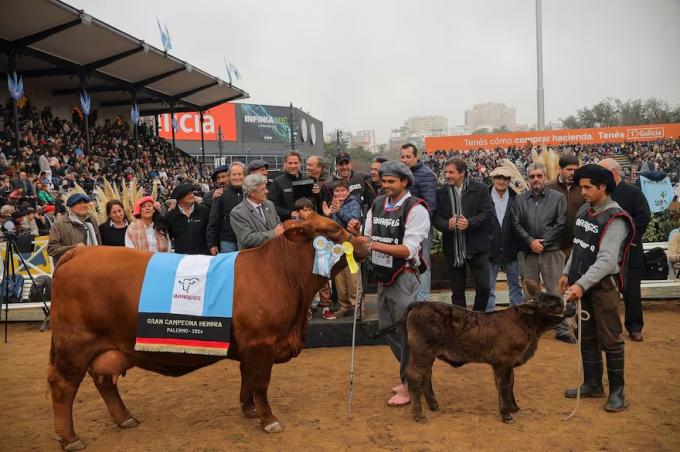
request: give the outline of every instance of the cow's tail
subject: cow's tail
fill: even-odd
[[[389,326],[368,335],[369,338],[374,340],[384,336],[385,335],[395,331],[403,325],[405,329],[407,319],[409,314],[413,308],[422,303],[423,302],[414,302],[409,305],[406,310],[402,318],[396,322]]]

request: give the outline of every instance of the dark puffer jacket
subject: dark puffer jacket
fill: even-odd
[[[418,161],[414,166],[410,168],[413,174],[415,182],[413,186],[409,187],[410,193],[414,196],[424,200],[427,206],[431,219],[437,207],[437,180],[435,175],[431,169],[420,161]]]

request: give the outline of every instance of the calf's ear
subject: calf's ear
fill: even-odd
[[[534,314],[536,310],[536,306],[532,303],[526,303],[518,305],[518,308],[521,312],[530,315]]]
[[[534,280],[530,279],[523,279],[523,285],[526,291],[530,294],[532,298],[535,298],[541,291],[540,283]]]
[[[288,240],[295,242],[302,242],[307,241],[312,239],[314,234],[313,233],[314,231],[308,221],[287,221],[283,224],[285,228],[284,235]]]

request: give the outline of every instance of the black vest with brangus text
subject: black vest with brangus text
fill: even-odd
[[[419,204],[424,205],[423,201],[419,198],[410,196],[398,207],[391,208],[388,203],[390,198],[386,195],[382,195],[375,200],[372,206],[372,232],[371,239],[375,242],[397,245],[403,244],[406,220],[411,209]],[[384,285],[392,285],[399,275],[406,267],[407,259],[394,257],[378,251],[371,251],[371,261],[373,265],[373,271],[378,281]]]
[[[630,216],[624,210],[617,206],[596,213],[591,209],[589,204],[584,204],[577,214],[574,229],[574,236],[571,257],[571,265],[569,270],[568,279],[569,284],[573,285],[596,261],[601,241],[608,227],[615,218],[622,218],[629,224],[629,231],[621,261],[619,263],[620,270],[618,275],[614,275],[620,289],[622,289],[624,282],[622,277],[627,261],[629,249],[635,235],[635,226]]]

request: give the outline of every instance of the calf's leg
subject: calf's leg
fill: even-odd
[[[434,411],[438,410],[439,406],[434,394],[432,384],[432,363],[429,368],[425,374],[423,380],[423,392],[427,403],[430,410]]]
[[[240,365],[241,379],[240,400],[240,404],[242,411],[247,418],[257,418],[257,411],[255,406],[254,397],[253,393],[247,381],[244,364],[241,361]]]
[[[425,387],[425,394],[428,405],[432,408],[430,395],[427,391],[428,385],[431,394],[431,383],[429,380],[434,357],[430,351],[419,346],[419,342],[415,333],[409,339],[409,347],[410,351],[408,359],[408,363],[405,371],[408,384],[409,396],[412,406],[412,412],[414,419],[418,422],[426,421],[426,417],[422,414],[421,397],[421,392]]]
[[[80,384],[85,375],[85,368],[80,369],[62,364],[58,359],[55,362],[50,364],[48,370],[48,381],[52,398],[55,430],[60,446],[67,451],[84,450],[85,446],[80,440],[74,430],[73,421],[73,402]]]
[[[263,429],[269,433],[277,433],[283,431],[283,428],[275,416],[273,415],[267,399],[267,392],[270,381],[273,362],[273,351],[271,347],[267,345],[259,345],[247,348],[244,352],[239,351],[244,367],[246,383],[253,393],[257,415]]]
[[[512,371],[512,367],[500,366],[494,366],[494,374],[496,386],[498,391],[499,409],[503,422],[508,423],[514,422],[511,414],[512,408],[510,401],[511,393],[511,384],[510,386]]]
[[[509,398],[508,403],[511,409],[511,412],[514,413],[520,410],[520,408],[517,404],[514,393],[514,369],[510,370],[509,384],[508,382],[509,390],[508,388],[509,394]]]

